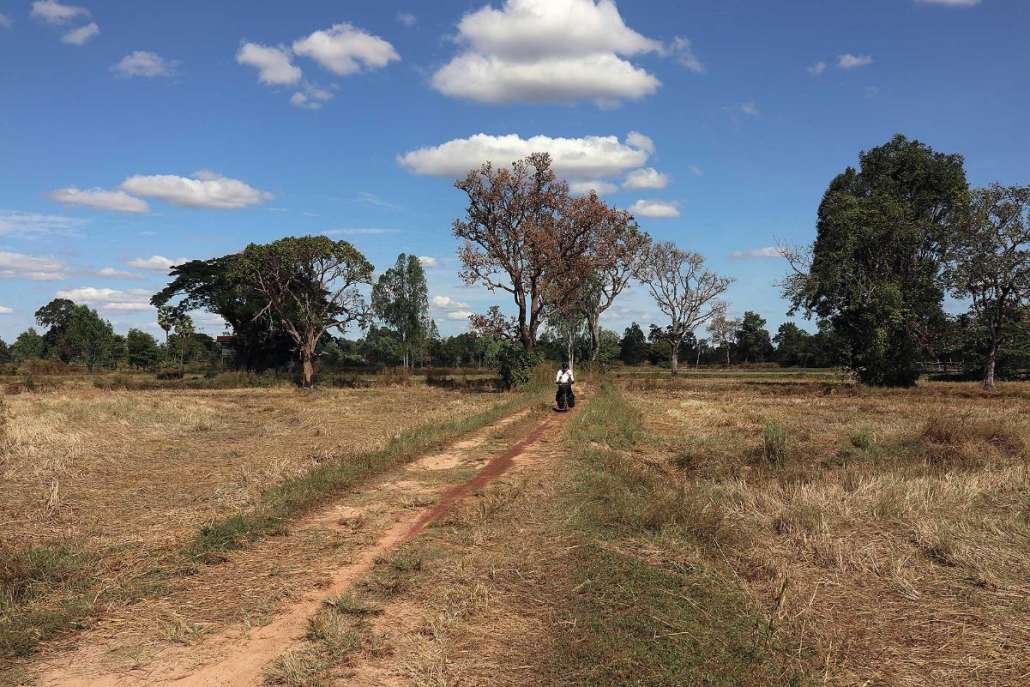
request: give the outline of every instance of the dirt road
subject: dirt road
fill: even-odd
[[[490,483],[535,461],[553,458],[563,425],[572,414],[541,414],[538,409],[520,412],[464,437],[444,450],[426,456],[336,501],[291,527],[290,533],[231,557],[228,562],[203,570],[163,601],[140,605],[128,616],[109,618],[79,638],[76,645],[43,657],[33,668],[32,676],[41,687],[60,687],[161,685],[242,687],[261,684],[267,664],[304,639],[310,618],[320,610],[326,598],[344,593],[395,547],[413,539],[456,504],[489,487]],[[304,587],[285,590],[279,603],[256,622],[251,619],[231,624],[191,622],[190,611],[203,618],[202,610],[232,606],[235,592],[244,598],[249,580],[267,580],[275,574],[265,566],[278,555],[287,556],[291,549],[310,550],[296,563],[305,569],[295,579]],[[164,618],[174,612],[180,630],[168,631]],[[223,590],[210,601],[211,590]],[[219,617],[212,609],[206,615]]]

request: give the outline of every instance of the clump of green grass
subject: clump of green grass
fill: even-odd
[[[364,602],[356,598],[349,592],[344,593],[332,598],[328,599],[324,602],[326,606],[331,608],[337,612],[346,615],[362,616],[379,615],[383,612],[381,608]]]
[[[90,593],[95,583],[96,569],[96,557],[67,545],[51,544],[22,549],[0,549],[0,656],[23,656],[29,654],[39,642],[81,624],[93,611],[98,596]]]
[[[776,466],[781,466],[785,464],[787,459],[787,433],[783,424],[775,420],[768,421],[763,429],[763,454],[765,459],[768,464]]]
[[[372,572],[360,582],[360,586],[367,591],[385,597],[390,597],[398,594],[406,590],[411,586],[412,582],[424,569],[424,559],[421,555],[405,550],[387,559],[378,560]]]
[[[871,429],[863,427],[852,430],[849,434],[849,442],[852,447],[864,451],[868,451],[875,447],[876,441],[875,436]]]

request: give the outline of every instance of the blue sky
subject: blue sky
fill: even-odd
[[[463,195],[452,187],[454,171],[489,156],[498,162],[541,147],[554,155],[560,171],[578,186],[601,189],[610,203],[632,209],[647,232],[704,254],[714,269],[738,278],[729,295],[734,315],[756,309],[776,328],[787,308],[772,283],[784,274],[783,261],[762,254],[778,240],[799,243],[813,239],[816,207],[829,180],[865,150],[901,131],[942,151],[963,153],[971,183],[1029,184],[1030,4],[1021,0],[621,0],[495,0],[416,2],[362,1],[267,3],[237,1],[39,2],[0,0],[0,331],[8,342],[31,323],[34,310],[60,293],[95,307],[122,332],[134,325],[157,331],[147,297],[165,283],[168,262],[219,255],[283,236],[326,232],[352,242],[382,269],[402,251],[426,257],[435,316],[444,334],[463,331],[465,314],[506,300],[459,283],[450,223],[464,211]],[[661,321],[642,288],[624,295],[605,325],[620,330],[630,321]],[[217,320],[200,316],[205,331],[218,332]]]

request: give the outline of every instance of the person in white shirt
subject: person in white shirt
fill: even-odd
[[[563,408],[562,400],[564,395],[566,403],[564,404],[567,409],[575,406],[575,397],[572,390],[572,385],[575,382],[573,373],[567,362],[563,362],[562,366],[556,376],[556,383],[558,386],[556,397],[556,403],[559,409]]]

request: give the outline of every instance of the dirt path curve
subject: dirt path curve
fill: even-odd
[[[91,643],[87,635],[78,649],[50,659],[36,677],[39,687],[103,687],[155,685],[173,685],[177,687],[251,687],[262,683],[265,666],[304,637],[309,618],[317,612],[326,598],[344,592],[373,568],[375,562],[396,546],[411,540],[463,498],[483,488],[524,460],[532,460],[526,453],[545,436],[551,434],[567,421],[570,414],[555,414],[547,416],[491,458],[490,453],[498,448],[496,435],[529,416],[525,410],[475,432],[438,453],[427,455],[363,490],[326,507],[297,524],[295,530],[344,528],[349,519],[371,508],[391,503],[387,525],[373,534],[371,542],[352,551],[349,563],[330,572],[327,585],[310,590],[280,610],[269,623],[256,628],[232,627],[189,646],[165,646],[149,660],[128,669],[110,670],[106,658],[119,649],[103,641]],[[469,468],[478,468],[473,478],[462,481],[447,480],[447,471],[467,474]],[[411,500],[432,505],[414,509],[402,505]]]

